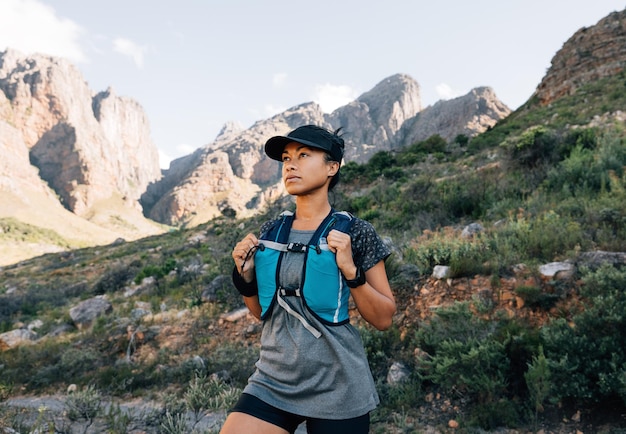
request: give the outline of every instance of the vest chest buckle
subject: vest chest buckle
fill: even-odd
[[[305,253],[307,248],[307,245],[302,243],[288,243],[287,247],[287,251],[298,253]]]

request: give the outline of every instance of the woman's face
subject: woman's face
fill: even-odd
[[[326,162],[326,152],[321,150],[303,145],[296,142],[291,142],[285,146],[282,156],[282,175],[285,186],[288,193],[294,195],[301,195],[310,194],[323,188],[327,191],[330,180],[337,171],[339,167],[338,162]]]

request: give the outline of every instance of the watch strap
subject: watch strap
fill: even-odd
[[[366,281],[365,273],[362,267],[358,267],[356,275],[354,279],[346,279],[346,284],[351,288],[355,288],[360,286],[364,284]]]

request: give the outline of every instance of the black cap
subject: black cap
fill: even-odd
[[[271,158],[278,161],[282,161],[282,154],[285,147],[288,143],[295,142],[314,148],[320,149],[328,153],[335,161],[340,162],[342,161],[344,150],[344,140],[339,136],[323,128],[313,125],[306,125],[297,128],[285,136],[275,136],[269,139],[265,145],[265,153]]]

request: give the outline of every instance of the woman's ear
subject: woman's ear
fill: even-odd
[[[329,176],[333,176],[336,175],[339,170],[340,164],[337,162],[336,162],[333,161],[328,163],[332,166],[331,167],[329,170]]]

